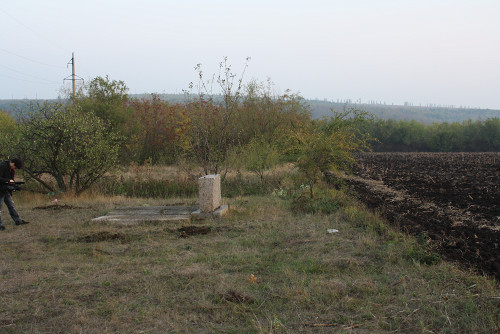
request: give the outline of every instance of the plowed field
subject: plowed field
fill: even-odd
[[[360,199],[370,207],[379,210],[390,222],[406,232],[424,239],[446,259],[500,279],[500,153],[365,153],[358,156],[358,164],[353,177],[348,177],[348,181],[359,195]]]

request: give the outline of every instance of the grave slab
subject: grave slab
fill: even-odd
[[[146,222],[173,222],[184,221],[189,222],[191,218],[191,213],[199,208],[194,206],[142,206],[138,207],[123,207],[115,209],[103,216],[95,218],[90,221],[92,223],[98,223],[103,222],[110,223],[114,223],[118,225],[127,225],[138,224]]]

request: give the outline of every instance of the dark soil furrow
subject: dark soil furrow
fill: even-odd
[[[376,153],[360,155],[356,173],[357,177],[346,178],[359,195],[361,200],[370,207],[378,210],[394,225],[412,235],[426,237],[430,245],[440,253],[444,258],[493,276],[500,280],[500,186],[499,181],[500,153]]]

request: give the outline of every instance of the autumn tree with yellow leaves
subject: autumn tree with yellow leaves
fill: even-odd
[[[314,198],[314,187],[323,174],[329,172],[337,173],[335,172],[349,170],[355,162],[354,158],[352,154],[357,151],[369,150],[371,141],[373,140],[370,136],[359,131],[360,127],[360,123],[365,122],[371,117],[368,113],[355,109],[351,109],[343,112],[337,112],[332,110],[333,114],[329,119],[313,120],[307,122],[303,122],[292,127],[289,133],[287,153],[291,155],[296,165],[308,186],[310,198]]]

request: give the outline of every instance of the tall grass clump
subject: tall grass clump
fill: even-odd
[[[236,176],[225,178],[221,185],[222,189],[222,196],[230,198],[238,196],[258,196],[269,195],[279,187],[283,178],[283,175],[276,175],[268,176],[264,179],[260,178],[255,175],[249,175],[243,176],[240,172]]]
[[[178,179],[170,180],[146,179],[136,179],[118,180],[115,178],[103,178],[93,187],[93,191],[103,194],[115,196],[119,195],[129,197],[156,198],[188,197],[192,197],[198,195],[198,183],[194,180],[182,180]]]
[[[310,214],[332,214],[345,207],[351,204],[354,200],[350,196],[346,188],[335,189],[327,184],[321,184],[317,189],[313,198],[309,196],[309,185],[299,185],[294,188],[287,191],[282,191],[276,193],[280,196],[290,200],[290,209],[295,214],[299,214],[303,213]]]

